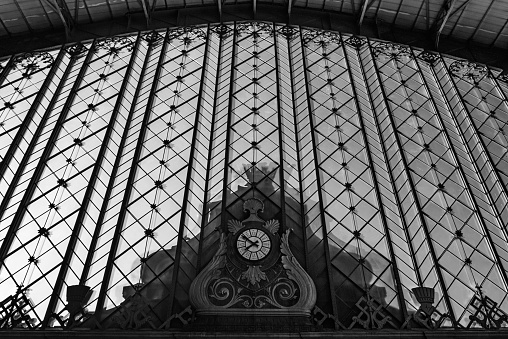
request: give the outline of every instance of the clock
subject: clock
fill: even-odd
[[[236,243],[236,248],[239,254],[245,259],[249,261],[256,261],[264,259],[270,252],[272,247],[272,243],[271,239],[267,233],[263,229],[257,228],[250,228],[241,232],[237,238]]]

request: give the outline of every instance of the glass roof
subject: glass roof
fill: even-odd
[[[228,236],[228,222],[247,218],[242,205],[251,198],[263,202],[260,218],[280,222],[280,232],[291,230],[289,249],[317,287],[314,321],[325,328],[408,328],[424,305],[413,288],[426,287],[434,291],[431,326],[461,328],[486,327],[477,310],[488,305],[497,314],[497,327],[508,327],[499,317],[508,313],[508,157],[508,78],[487,66],[407,46],[347,34],[262,22],[238,22],[229,24],[169,29],[107,38],[19,55],[0,63],[0,328],[100,327],[105,328],[173,328],[182,326],[181,315],[191,311],[191,282],[217,257],[221,247],[220,232]],[[67,304],[70,286],[87,285],[92,291],[77,319]],[[122,320],[136,296],[143,298],[150,321],[126,323]],[[91,15],[109,8],[87,1]],[[377,319],[375,323],[362,323],[363,314]],[[233,302],[239,312],[253,306]],[[363,301],[377,309],[361,308]]]
[[[465,41],[475,41],[480,43],[505,49],[508,37],[506,14],[508,9],[508,1],[453,1],[431,0],[418,2],[405,0],[353,1],[340,0],[336,1],[318,0],[297,1],[293,2],[289,8],[302,9],[309,8],[336,12],[363,18],[369,18],[388,25],[411,30],[436,31],[441,25],[449,7],[449,10],[441,34]],[[178,1],[98,0],[65,0],[54,3],[46,0],[0,0],[0,36],[10,36],[22,33],[32,33],[70,25],[74,26],[124,17],[127,13],[142,12],[149,16],[153,11],[201,6],[215,6],[214,11],[220,11],[222,7],[227,8],[227,4],[251,3],[254,11],[256,1],[226,1],[220,6],[214,1]],[[288,7],[287,1],[283,0],[258,2],[284,7]]]

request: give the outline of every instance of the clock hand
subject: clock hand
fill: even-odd
[[[243,233],[241,237],[245,240],[251,243],[251,245],[252,247],[252,244],[256,244],[259,242],[255,241],[255,242],[251,240],[244,235],[243,236]]]
[[[246,247],[246,251],[247,250],[254,245],[258,246],[258,242],[256,241],[257,242],[252,242],[252,240],[250,245]]]

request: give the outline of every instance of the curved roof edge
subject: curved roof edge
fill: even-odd
[[[222,22],[250,20],[270,21],[343,32],[355,34],[418,47],[429,50],[435,50],[434,37],[426,31],[410,31],[391,26],[379,20],[365,19],[360,29],[355,16],[318,10],[293,8],[290,21],[288,20],[287,7],[276,5],[258,4],[256,15],[254,15],[250,4],[226,5],[222,11],[222,19],[214,6],[201,6],[159,11],[153,13],[149,26],[142,11],[128,13],[122,18],[78,26],[71,33],[68,38],[63,30],[55,30],[0,39],[0,58],[11,55],[68,43],[144,30]],[[508,74],[508,49],[493,48],[486,45],[442,37],[437,51],[452,56],[484,64],[501,69]]]

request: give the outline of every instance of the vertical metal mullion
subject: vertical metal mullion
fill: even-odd
[[[369,145],[366,136],[366,129],[363,120],[354,83],[346,48],[343,41],[342,35],[341,33],[342,48],[348,72],[356,108],[358,113],[358,118],[361,130],[362,138],[365,145],[365,149],[369,165],[369,171],[373,182],[382,222],[385,232],[392,264],[394,277],[395,279],[399,302],[403,313],[404,319],[408,316],[401,282],[391,239],[389,228],[386,222],[386,217],[379,187],[376,176],[374,173],[374,163],[372,159]]]
[[[35,98],[24,119],[19,129],[11,143],[3,159],[0,163],[0,178],[3,177],[13,158],[15,153],[19,149],[21,141],[29,126],[36,112],[40,108],[40,103],[45,95],[59,67],[66,52],[64,46],[62,46],[59,53]],[[1,219],[15,190],[16,189],[26,163],[24,155],[8,188],[0,205],[0,219]],[[39,135],[34,134],[29,145],[26,154],[28,157],[32,154],[28,150],[33,150],[33,147],[30,148],[31,144],[35,145]],[[58,92],[55,92],[51,102],[53,102],[53,99],[58,96]],[[48,106],[47,112],[52,111]],[[44,125],[44,120],[41,121],[41,125]],[[71,68],[69,64],[67,69]]]
[[[506,188],[503,182],[500,178],[498,173],[498,169],[494,166],[494,162],[489,152],[487,152],[487,148],[483,140],[480,136],[481,134],[476,126],[472,120],[471,115],[465,104],[463,99],[457,87],[455,82],[448,69],[441,55],[440,54],[440,59],[443,65],[455,91],[455,94],[460,100],[461,105],[463,109],[468,114],[465,114],[470,125],[476,133],[475,137],[479,140],[483,153],[484,153],[488,163],[492,170],[491,172],[494,176],[499,184],[500,189],[506,200],[508,200],[508,193]],[[486,192],[490,197],[490,191],[487,190]]]
[[[273,33],[275,65],[276,81],[277,110],[279,130],[278,132],[279,140],[279,155],[280,159],[279,168],[279,175],[281,199],[281,214],[283,221],[283,226],[286,226],[287,224],[285,219],[287,218],[286,213],[285,205],[286,201],[285,200],[286,196],[285,191],[284,170],[283,161],[284,152],[283,148],[282,127],[282,118],[280,98],[280,87],[279,70],[278,49],[276,27],[274,22],[273,25]]]
[[[296,145],[295,144],[297,160],[300,197],[300,209],[302,224],[302,236],[304,252],[305,264],[304,268],[307,270],[309,266],[308,257],[307,234],[306,232],[304,219],[305,217],[305,209],[304,202],[302,176],[301,159],[300,155],[301,149],[299,145],[298,130],[297,116],[296,109],[293,109],[293,116]],[[288,39],[288,56],[290,71],[291,90],[293,106],[296,107],[295,88],[293,75],[294,73],[293,66],[293,62],[291,40]],[[301,29],[299,26],[298,31],[299,33]],[[304,57],[302,54],[302,58]]]
[[[307,101],[307,105],[310,128],[310,134],[312,142],[313,154],[316,178],[317,190],[319,201],[320,215],[322,232],[323,236],[324,252],[326,262],[331,300],[334,318],[338,321],[338,314],[334,289],[335,284],[333,279],[329,249],[326,222],[324,215],[325,211],[323,203],[322,188],[320,177],[319,166],[317,158],[317,147],[314,132],[315,131],[312,114],[312,107],[310,97],[309,83],[307,75],[307,63],[305,50],[303,42],[304,41],[302,32],[300,27],[300,37],[302,54],[303,70],[305,82]],[[335,329],[338,329],[338,323],[334,321]]]
[[[181,251],[184,235],[184,231],[186,222],[188,201],[189,194],[194,162],[195,162],[194,155],[196,147],[199,118],[201,115],[201,105],[203,93],[204,79],[206,73],[206,69],[208,61],[208,52],[210,37],[210,29],[208,25],[207,31],[201,76],[200,86],[198,94],[197,104],[195,116],[194,126],[188,165],[187,166],[187,174],[183,197],[183,202],[181,210],[181,216],[178,234],[176,253],[174,264],[172,280],[169,299],[169,306],[168,308],[169,314],[172,314],[178,279],[178,274],[180,269]],[[204,199],[206,199],[206,190]]]
[[[88,275],[91,267],[95,251],[105,217],[108,210],[109,201],[114,187],[115,187],[115,182],[119,167],[120,167],[121,155],[118,155],[115,160],[108,184],[97,220],[95,229],[87,256],[85,260],[83,271],[81,275],[79,284],[84,285],[88,279]],[[132,118],[136,109],[136,102],[140,92],[152,49],[152,44],[150,44],[145,55],[143,65],[139,77],[139,81],[136,87],[135,92],[133,95],[133,101],[127,118],[122,136],[118,149],[120,150],[124,149],[130,130],[130,125],[132,121]]]
[[[458,159],[459,159],[443,121],[440,115],[425,78],[413,50],[411,49],[412,54],[419,71],[422,76],[423,83],[426,89],[442,130],[446,137],[447,142],[456,166],[460,173],[461,178],[465,186],[466,186],[470,202],[472,203],[478,215],[479,222],[482,226],[483,231],[493,252],[492,254],[496,257],[496,260],[501,269],[501,275],[506,289],[508,286],[508,277],[497,251],[493,241],[480,211],[480,209],[474,198],[474,195],[465,173]],[[496,218],[506,241],[508,241],[508,236],[505,229],[502,226],[503,224],[497,207],[491,199],[490,195],[486,194],[489,202],[496,214]],[[477,167],[476,163],[470,156],[469,158],[477,174],[481,173]],[[486,193],[489,191],[486,188],[483,180],[479,180],[482,187]],[[431,63],[430,68],[433,76],[437,79],[434,69]],[[459,132],[462,141],[469,152],[469,148],[463,139],[461,133]],[[451,115],[458,131],[457,123],[453,114]],[[448,101],[446,100],[448,107]]]
[[[426,222],[421,213],[423,210],[416,194],[416,190],[409,168],[397,130],[396,125],[393,119],[393,113],[388,103],[390,102],[388,99],[379,74],[380,74],[376,61],[372,59],[376,73],[376,77],[380,86],[381,91],[390,122],[391,127],[393,130],[398,149],[401,155],[401,159],[403,163],[410,189],[412,197],[418,211],[418,217],[421,223],[421,226],[425,234],[427,242],[438,279],[440,285],[443,292],[443,297],[447,306],[451,320],[454,326],[457,327],[457,324],[451,302],[447,293],[447,289],[441,271],[439,267],[440,265],[438,261]],[[368,38],[368,43],[371,57],[374,55],[371,44]]]
[[[74,249],[80,233],[87,213],[88,207],[91,202],[93,192],[104,160],[104,156],[108,147],[113,129],[115,125],[118,114],[130,76],[132,68],[138,49],[140,37],[139,32],[133,49],[127,69],[123,79],[113,111],[104,136],[102,139],[103,141],[100,149],[81,204],[78,215],[74,224],[68,244],[58,275],[58,277],[53,288],[53,292],[48,306],[42,327],[46,327],[51,316],[54,312],[63,287],[64,281],[71,263],[70,261],[74,253]]]
[[[71,90],[48,141],[46,146],[40,158],[34,173],[20,203],[10,227],[0,250],[0,270],[2,265],[16,233],[23,220],[23,217],[41,176],[47,161],[52,151],[67,115],[76,96],[76,94],[81,84],[87,69],[87,66],[90,62],[95,50],[95,40],[91,46]],[[38,139],[34,135],[32,142],[23,160],[28,161],[31,151],[36,144]],[[54,95],[50,105],[46,111],[46,114],[43,119],[47,119],[52,107],[58,96]],[[38,127],[36,134],[41,134],[44,125],[42,122]],[[70,69],[74,59],[72,59],[66,70]],[[58,86],[60,90],[63,83],[63,79]],[[20,171],[26,164],[20,167]],[[13,187],[15,185],[9,185]]]
[[[121,232],[126,218],[127,210],[137,171],[138,163],[141,153],[148,123],[161,71],[168,43],[165,35],[152,84],[140,129],[127,182],[118,219],[116,224],[103,279],[96,307],[97,318],[100,319],[103,311],[114,263],[120,241]],[[137,98],[138,90],[142,85],[147,62],[151,55],[154,44],[149,44],[141,77],[136,90],[136,96],[133,98]],[[129,121],[136,107],[136,103],[132,103]],[[126,139],[128,128],[131,126],[126,126],[122,142]],[[120,157],[117,157],[114,168],[117,169],[119,165]],[[101,211],[107,210],[107,202],[105,199]],[[110,184],[113,186],[114,177],[111,177]],[[97,223],[98,227],[103,226]]]
[[[236,42],[238,33],[236,29],[236,21],[233,25],[232,50],[231,62],[230,81],[228,108],[227,128],[226,132],[224,168],[224,172],[222,200],[221,213],[221,226],[224,228],[220,231],[226,231],[227,219],[226,215],[227,203],[228,178],[229,166],[229,154],[231,133],[232,108],[234,81],[235,66],[236,54]]]
[[[219,76],[221,68],[222,50],[223,42],[224,38],[223,35],[219,35],[219,46],[217,62],[215,90],[214,93],[214,101],[212,113],[212,118],[210,130],[210,135],[208,153],[206,170],[205,189],[204,187],[205,196],[205,200],[203,204],[202,213],[201,229],[200,234],[198,254],[198,258],[196,270],[199,273],[201,266],[202,250],[204,238],[204,230],[206,226],[207,222],[206,217],[207,216],[208,194],[210,177],[211,165],[212,152],[214,136],[214,129],[216,121],[217,97],[219,82]],[[211,33],[209,33],[208,39],[211,39]]]
[[[13,55],[12,55],[4,67],[4,68],[0,73],[0,86],[4,85],[3,84],[3,83],[7,77],[7,76],[11,70],[14,66],[14,60],[15,56]]]
[[[382,140],[382,133],[380,129],[380,125],[377,116],[373,110],[372,110],[374,121],[376,126],[376,130],[379,136],[380,140],[380,145],[382,149],[383,154],[383,158],[387,167],[387,172],[389,176],[390,180],[390,185],[392,189],[395,200],[396,205],[399,213],[403,228],[407,241],[413,266],[415,268],[415,272],[417,280],[419,286],[423,286],[423,280],[420,273],[416,259],[416,256],[408,229],[410,229],[404,217],[404,214],[401,208],[402,205],[395,186],[395,182],[392,171],[390,169],[390,163],[387,157],[387,151],[384,144]],[[361,72],[367,89],[367,93],[371,104],[373,103],[372,95],[365,75],[365,71],[363,63],[360,56],[358,52],[359,62],[361,68]]]

